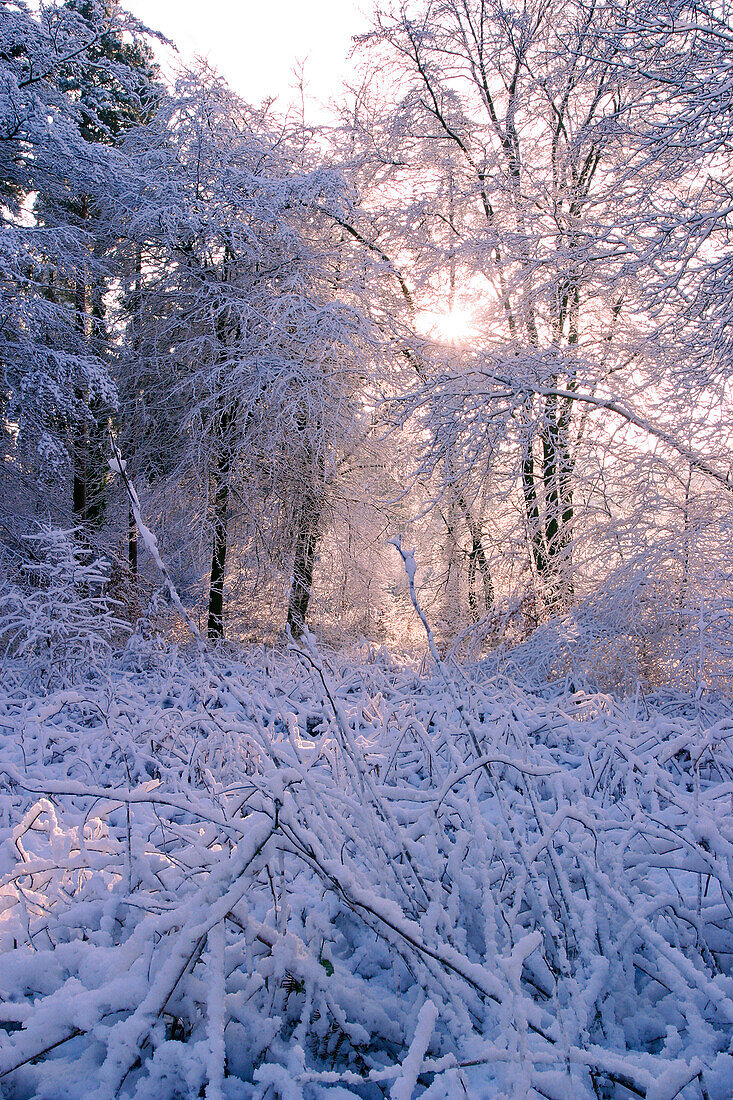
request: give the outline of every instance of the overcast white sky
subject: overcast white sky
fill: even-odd
[[[128,0],[124,5],[151,28],[162,32],[177,45],[183,58],[189,60],[196,54],[206,55],[238,93],[251,102],[257,102],[268,96],[277,96],[283,107],[292,97],[293,69],[297,62],[305,60],[305,75],[312,96],[319,100],[326,100],[336,94],[342,80],[350,72],[347,58],[351,45],[351,37],[367,29],[372,0],[205,0]]]

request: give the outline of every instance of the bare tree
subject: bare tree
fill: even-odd
[[[455,338],[426,378],[414,378],[405,408],[420,412],[431,450],[423,466],[453,486],[462,482],[464,500],[474,500],[490,466],[500,511],[515,495],[521,502],[527,550],[545,613],[561,611],[572,603],[580,557],[597,577],[602,553],[597,520],[601,506],[596,471],[624,467],[611,457],[621,421],[639,428],[639,437],[625,429],[624,440],[652,435],[668,454],[676,452],[725,483],[725,467],[709,461],[698,430],[690,449],[679,426],[695,419],[694,407],[674,386],[674,356],[679,346],[644,292],[651,279],[670,271],[647,212],[669,213],[676,198],[659,156],[642,155],[631,129],[662,122],[666,108],[654,102],[654,85],[641,66],[624,65],[616,12],[583,5],[535,4],[512,6],[466,0],[446,0],[382,12],[364,45],[396,74],[388,90],[360,90],[355,116],[362,120],[362,146],[380,178],[391,180],[392,217],[383,206],[380,242],[402,234],[395,251],[410,255],[417,300],[435,315],[469,312],[474,332],[466,342]],[[618,481],[612,510],[622,513],[627,495]],[[594,529],[593,566],[589,541],[579,535]],[[688,155],[674,179],[694,163]]]

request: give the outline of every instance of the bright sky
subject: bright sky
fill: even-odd
[[[336,94],[350,67],[347,58],[351,45],[351,37],[367,29],[372,0],[203,0],[128,0],[123,5],[151,28],[162,32],[177,45],[183,60],[189,60],[197,54],[207,57],[238,93],[251,102],[258,102],[267,96],[276,96],[283,107],[294,97],[293,68],[305,60],[305,76],[311,98],[324,102]]]

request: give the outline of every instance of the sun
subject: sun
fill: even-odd
[[[474,318],[467,310],[453,309],[444,312],[424,310],[418,315],[417,322],[418,329],[422,334],[427,335],[440,342],[453,345],[466,345],[472,343],[477,334]]]

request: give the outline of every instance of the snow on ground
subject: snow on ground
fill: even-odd
[[[314,646],[276,656],[253,654],[232,662],[139,644],[73,683],[38,692],[22,662],[6,664],[0,692],[0,1097],[51,1100],[165,1100],[202,1096],[212,1100],[547,1098],[554,1100],[732,1098],[733,1094],[733,710],[721,700],[665,695],[622,701],[606,695],[526,690],[482,679],[478,670],[417,672],[382,655],[320,657]]]

